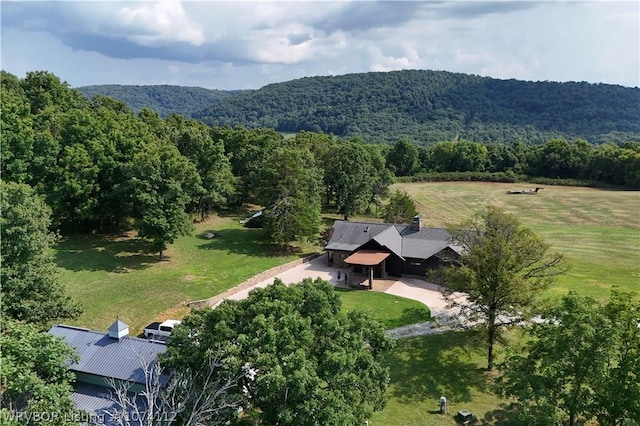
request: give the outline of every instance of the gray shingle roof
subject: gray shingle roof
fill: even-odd
[[[408,225],[384,223],[354,222],[336,220],[333,225],[334,231],[325,249],[334,250],[354,251],[372,238],[380,244],[402,258],[409,258],[426,259],[449,247],[460,254],[460,248],[452,243],[449,233],[445,229],[439,228],[429,228],[423,227],[419,231],[415,231]]]
[[[143,384],[145,383],[145,376],[143,368],[143,362],[149,363],[154,362],[159,354],[166,352],[166,345],[134,337],[113,338],[106,334],[86,329],[62,325],[55,325],[48,331],[51,335],[63,337],[70,346],[74,347],[80,358],[78,362],[71,365],[71,370],[85,373]],[[161,379],[166,383],[168,376]]]

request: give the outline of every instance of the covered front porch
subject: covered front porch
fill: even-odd
[[[379,278],[386,281],[387,275],[386,260],[392,254],[382,250],[376,250],[362,249],[347,257],[344,261],[349,266],[347,274],[345,278],[345,284],[350,287],[355,288],[373,289],[374,278]]]

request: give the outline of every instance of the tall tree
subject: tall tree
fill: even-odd
[[[78,361],[74,350],[62,341],[30,324],[25,324],[2,316],[2,323],[0,337],[0,346],[3,350],[0,354],[0,378],[2,385],[0,389],[0,418],[3,424],[8,419],[21,419],[17,424],[64,426],[78,424],[74,419],[81,418],[69,396],[73,390],[71,384],[74,379],[73,373],[68,368],[69,362]]]
[[[400,223],[411,224],[414,217],[418,214],[415,202],[405,191],[395,190],[389,198],[388,204],[384,208],[384,218],[385,222],[394,223]]]
[[[181,154],[188,158],[195,165],[202,182],[204,191],[197,201],[196,207],[199,211],[202,219],[212,210],[225,204],[231,199],[235,191],[236,179],[232,173],[229,161],[224,152],[224,145],[222,140],[213,140],[210,129],[205,125],[194,120],[185,120],[181,117],[172,114],[167,120],[167,124],[170,129],[171,140],[178,148]]]
[[[558,253],[550,253],[549,246],[532,231],[520,224],[517,218],[496,207],[490,206],[463,223],[451,227],[449,231],[453,242],[463,248],[459,261],[460,266],[451,266],[444,270],[445,283],[447,287],[444,294],[451,306],[460,310],[458,315],[463,324],[478,324],[486,334],[487,352],[487,369],[492,371],[494,364],[494,345],[501,337],[502,326],[519,322],[530,315],[534,309],[536,298],[552,281],[553,277],[565,271],[563,255]],[[467,298],[462,299],[455,292],[464,292]]]
[[[278,279],[273,285],[252,291],[247,299],[240,301],[226,301],[215,309],[194,310],[183,322],[184,327],[176,330],[170,343],[168,360],[172,366],[196,368],[206,364],[204,360],[208,353],[220,350],[224,355],[220,367],[225,371],[237,372],[248,371],[236,390],[244,402],[244,411],[256,416],[263,424],[297,425],[361,424],[376,410],[383,408],[389,378],[387,368],[383,366],[383,355],[392,345],[381,325],[365,314],[357,311],[345,314],[340,311],[340,300],[330,284],[324,281],[306,279],[302,283],[287,287]]]
[[[173,243],[177,237],[187,235],[192,229],[192,221],[186,210],[186,206],[202,193],[201,181],[194,165],[186,158],[181,155],[176,147],[169,143],[160,141],[149,146],[147,150],[141,152],[135,156],[131,165],[131,184],[137,209],[138,221],[137,228],[140,236],[152,241],[153,247],[159,254],[159,259],[164,261],[164,253],[168,244]]]
[[[400,139],[390,150],[387,155],[387,163],[392,172],[397,176],[409,176],[415,172],[419,163],[419,155],[417,146],[405,139]]]
[[[346,220],[351,216],[363,210],[370,198],[372,183],[372,177],[376,172],[372,166],[371,157],[364,144],[356,139],[338,146],[334,153],[334,158],[328,169],[326,179],[328,188],[334,195],[338,212],[342,214]]]
[[[3,316],[43,326],[60,319],[77,317],[80,312],[79,305],[71,300],[66,294],[60,282],[57,268],[50,251],[57,238],[48,230],[51,223],[50,210],[43,200],[26,184],[0,182],[0,204],[2,208],[0,219],[1,245],[1,265],[0,273],[2,285],[1,292],[2,297],[1,312]]]
[[[499,367],[502,373],[497,382],[497,388],[500,394],[507,397],[515,397],[519,405],[518,412],[521,420],[529,424],[568,424],[572,426],[580,419],[587,421],[597,416],[600,425],[618,426],[629,420],[640,418],[640,380],[638,376],[640,369],[640,304],[636,295],[614,291],[609,302],[604,305],[592,298],[579,296],[573,292],[563,297],[559,305],[544,311],[545,322],[530,325],[526,330],[531,336],[523,351],[511,353]]]
[[[299,238],[311,238],[317,235],[321,217],[322,170],[317,167],[313,155],[306,149],[289,146],[278,148],[267,157],[258,176],[258,190],[260,203],[265,207],[266,228],[273,242],[286,247],[291,242]]]

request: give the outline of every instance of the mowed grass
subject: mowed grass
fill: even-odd
[[[510,424],[505,409],[506,404],[492,393],[493,375],[485,370],[486,364],[486,354],[481,350],[472,332],[448,332],[444,333],[397,340],[397,346],[386,356],[390,367],[391,382],[387,392],[388,400],[384,409],[373,416],[369,424],[389,426],[420,426],[424,425],[441,426],[457,425],[455,416],[459,410],[468,409],[480,422],[475,424],[495,424],[506,425]],[[447,414],[439,414],[439,400],[441,396],[447,397]]]
[[[551,297],[556,297],[570,290],[601,299],[608,298],[612,285],[627,291],[640,291],[640,192],[577,187],[551,186],[547,185],[470,182],[444,182],[440,183],[407,183],[397,184],[393,187],[405,191],[413,197],[423,218],[425,226],[445,227],[462,221],[488,205],[496,205],[517,216],[519,220],[551,245],[553,249],[564,253],[571,269],[565,274],[557,278],[557,283],[546,294]],[[535,195],[508,195],[506,191],[532,188],[537,185],[545,188]]]
[[[149,243],[128,235],[107,237],[95,236],[72,236],[62,241],[56,248],[56,259],[61,271],[61,279],[71,296],[82,303],[85,312],[69,323],[98,330],[105,330],[118,317],[130,326],[132,333],[139,333],[147,323],[155,320],[175,317],[180,318],[187,312],[186,302],[211,297],[237,285],[256,274],[305,255],[304,250],[299,253],[284,253],[264,241],[261,230],[241,227],[236,217],[216,218],[196,225],[193,235],[177,239],[166,252],[166,260],[159,263],[157,253],[148,253]],[[208,240],[202,236],[213,231],[217,237]]]
[[[346,312],[357,310],[368,312],[387,329],[390,329],[416,323],[426,322],[431,320],[429,308],[420,302],[410,299],[387,294],[368,291],[346,289],[337,287],[336,289],[342,301],[342,310]]]

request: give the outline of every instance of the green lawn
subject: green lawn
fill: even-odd
[[[435,426],[456,425],[455,414],[462,409],[469,409],[482,424],[492,424],[509,425],[503,401],[491,392],[492,378],[485,370],[486,364],[486,354],[480,350],[469,332],[448,332],[440,334],[416,337],[398,340],[396,348],[388,355],[391,375],[391,382],[387,393],[389,398],[387,404],[383,410],[372,417],[370,424],[388,426],[399,425],[406,426],[431,425]],[[439,414],[439,400],[441,396],[447,397],[447,415]]]
[[[399,327],[406,325],[429,321],[431,320],[429,308],[422,303],[409,299],[383,293],[378,293],[369,291],[353,290],[341,288],[336,288],[342,301],[342,306],[344,311],[349,311],[357,309],[368,312],[388,329]]]
[[[158,262],[156,253],[147,253],[148,244],[141,240],[124,237],[73,236],[63,241],[57,246],[56,259],[61,271],[61,279],[71,296],[83,304],[85,313],[71,323],[99,330],[106,330],[117,316],[131,326],[132,332],[138,332],[150,321],[183,315],[188,309],[182,305],[188,301],[212,297],[263,271],[295,259],[305,254],[282,253],[262,240],[262,230],[245,228],[239,225],[236,217],[213,218],[206,223],[196,225],[193,236],[179,238],[167,251],[166,261]],[[217,236],[210,240],[201,236],[212,230]]]
[[[496,205],[517,216],[524,225],[530,227],[541,237],[551,244],[553,249],[564,253],[571,268],[567,274],[558,278],[556,286],[549,290],[548,296],[557,296],[572,290],[602,299],[608,297],[613,284],[624,290],[640,291],[640,192],[576,187],[547,186],[536,195],[508,195],[505,191],[530,188],[541,185],[471,182],[444,182],[440,183],[401,183],[393,186],[409,193],[416,201],[425,226],[445,227],[463,220],[486,205]]]

